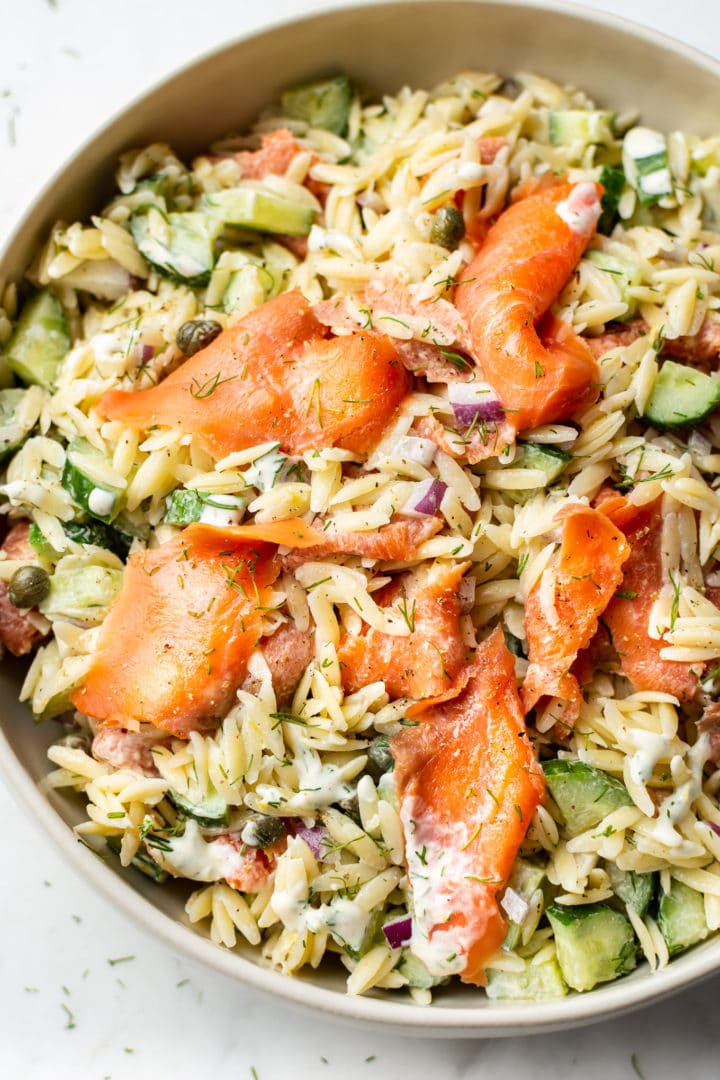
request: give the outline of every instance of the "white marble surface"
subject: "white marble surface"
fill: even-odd
[[[16,805],[0,780],[2,864],[0,950],[0,1077],[16,1080],[119,1080],[223,1078],[270,1080],[368,1080],[406,1075],[416,1080],[472,1077],[502,1080],[557,1076],[601,1080],[627,1078],[702,1080],[720,1075],[717,1053],[718,978],[634,1015],[569,1033],[490,1042],[410,1041],[308,1018],[201,969],[152,942],[92,892],[62,860]],[[0,70],[0,237],[6,234],[40,185],[108,114],[184,61],[263,22],[325,4],[298,0],[202,0],[0,0],[2,59]],[[629,17],[720,55],[720,4],[715,0],[597,0],[593,6]]]

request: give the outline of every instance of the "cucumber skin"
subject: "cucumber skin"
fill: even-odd
[[[220,796],[211,796],[199,803],[192,802],[171,788],[167,793],[174,804],[185,816],[193,818],[199,825],[209,828],[226,825],[228,821],[228,806]]]
[[[513,462],[513,467],[542,469],[546,472],[549,484],[558,478],[572,459],[572,455],[558,448],[535,443],[527,442],[518,445],[518,452]]]
[[[131,863],[138,871],[158,884],[162,884],[166,882],[169,876],[167,871],[163,870],[152,858],[150,855],[140,850],[132,858]],[[115,836],[108,836],[106,840],[107,847],[116,855],[120,855],[121,843],[119,838]]]
[[[625,170],[604,166],[600,174],[599,181],[604,190],[601,200],[602,212],[597,226],[598,232],[607,235],[611,233],[618,219],[618,205],[626,184]]]
[[[577,835],[595,826],[614,810],[620,807],[632,805],[632,800],[624,785],[609,774],[579,761],[560,759],[553,759],[542,764],[548,788],[564,819],[566,832],[571,836]]]
[[[603,904],[592,904],[567,907],[553,903],[546,912],[554,932],[560,970],[568,986],[579,991],[589,990],[599,983],[612,980],[633,970],[636,965],[637,946],[631,924],[624,915]]]
[[[87,523],[70,521],[62,523],[63,530],[70,539],[78,543],[89,544],[104,548],[113,552],[123,559],[127,557],[132,540],[128,535],[97,521]],[[59,554],[52,547],[35,522],[30,525],[28,540],[39,556],[51,561]]]
[[[681,952],[706,939],[710,932],[706,921],[702,894],[674,879],[671,884],[671,892],[662,894],[658,908],[658,924],[671,956]]]
[[[138,250],[160,275],[174,283],[194,288],[202,288],[208,284],[215,262],[214,246],[215,234],[208,233],[204,240],[207,246],[203,254],[202,263],[198,260],[198,272],[189,274],[184,273],[178,268],[177,263],[182,254],[182,244],[176,252],[171,245],[183,222],[197,226],[206,216],[194,211],[174,212],[165,215],[171,229],[170,246],[165,245],[150,233],[147,219],[150,208],[143,211],[138,211],[130,218],[130,230]],[[192,222],[188,222],[187,218],[192,218]]]
[[[720,381],[690,367],[667,359],[660,369],[642,418],[647,422],[664,429],[680,429],[700,423],[720,406]],[[693,384],[692,396],[698,393],[702,396],[707,395],[700,408],[683,403],[683,395],[689,395],[688,384]],[[677,408],[678,404],[682,406],[682,413]]]
[[[291,118],[303,120],[310,126],[322,128],[342,137],[346,133],[352,97],[352,85],[345,75],[334,78],[312,82],[288,89],[281,96],[281,106],[284,113]]]
[[[121,499],[117,496],[114,510],[108,515],[100,515],[93,513],[89,506],[90,493],[97,488],[106,491],[110,491],[119,496],[113,489],[106,488],[93,482],[71,463],[67,456],[61,477],[61,483],[63,487],[77,506],[96,520],[109,524],[121,510]]]

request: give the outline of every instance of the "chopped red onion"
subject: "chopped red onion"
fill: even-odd
[[[429,478],[417,484],[414,492],[401,511],[405,515],[414,517],[433,516],[438,510],[448,486],[443,481]]]
[[[140,351],[140,357],[141,363],[146,363],[153,359],[155,352],[154,346],[147,344],[142,344]]]
[[[396,949],[407,943],[411,939],[412,933],[412,918],[409,916],[402,916],[383,925],[382,929],[385,937],[390,947]]]
[[[475,381],[473,382],[457,382],[448,384],[448,399],[452,407],[455,418],[458,424],[467,427],[479,422],[489,422],[496,423],[502,420],[506,414],[492,387],[483,382]]]
[[[713,822],[706,820],[705,823],[717,836],[720,836],[720,826],[719,826]]]
[[[513,923],[520,925],[523,923],[529,911],[530,907],[526,900],[516,891],[509,887],[506,889],[502,899],[500,905]]]
[[[427,468],[433,463],[437,450],[437,446],[432,440],[414,436],[403,436],[398,440],[393,449],[393,454],[398,457],[414,461]]]
[[[321,858],[323,842],[327,834],[325,827],[320,825],[311,827],[301,825],[295,829],[295,835],[303,839],[310,849],[316,859]]]

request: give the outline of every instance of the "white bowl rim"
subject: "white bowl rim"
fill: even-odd
[[[79,875],[152,938],[162,940],[178,952],[249,987],[300,1008],[348,1022],[415,1037],[486,1038],[546,1032],[597,1022],[649,1005],[720,971],[720,936],[711,947],[688,952],[664,969],[638,981],[621,979],[585,993],[550,1001],[530,1002],[492,1002],[492,1007],[478,1008],[437,1005],[425,1008],[382,996],[351,997],[260,966],[231,951],[215,946],[209,939],[165,914],[112,871],[78,839],[20,762],[0,724],[0,766],[21,808],[30,808],[35,826],[53,838]],[[40,188],[0,250],[0,259],[4,258],[77,155],[83,154],[109,129],[172,80],[189,73],[212,58],[263,35],[347,10],[438,3],[434,0],[334,0],[293,18],[277,17],[219,47],[210,48],[162,76],[118,110],[79,145]],[[537,9],[614,29],[625,35],[653,43],[720,77],[720,62],[700,50],[626,18],[562,0],[464,0],[471,3]]]

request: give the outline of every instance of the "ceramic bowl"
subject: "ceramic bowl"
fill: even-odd
[[[473,2],[469,0],[402,0],[388,4],[348,4],[271,28],[238,41],[191,64],[129,106],[74,155],[35,201],[0,257],[0,279],[19,280],[55,220],[87,217],[109,194],[118,154],[131,147],[162,139],[187,158],[230,131],[240,130],[286,86],[328,72],[344,71],[368,93],[394,92],[406,83],[424,88],[465,67],[511,74],[525,69],[580,86],[604,106],[624,111],[638,107],[646,123],[668,130],[677,126],[707,134],[717,130],[717,102],[720,96],[720,63],[644,29],[601,14],[554,4]],[[644,964],[630,976],[587,993],[549,1002],[493,1002],[469,988],[444,989],[427,1010],[385,993],[350,999],[345,993],[345,976],[339,965],[290,979],[267,968],[251,947],[230,952],[214,946],[203,931],[190,926],[182,909],[188,889],[176,882],[160,889],[133,871],[121,872],[114,862],[101,861],[75,840],[71,827],[83,817],[80,802],[61,795],[46,796],[40,782],[48,770],[45,750],[58,733],[53,721],[37,727],[16,699],[23,667],[9,662],[0,673],[0,765],[30,815],[84,877],[151,934],[212,969],[299,1006],[404,1034],[456,1037],[491,1037],[566,1027],[604,1018],[661,998],[720,969],[720,937],[703,944],[653,975]]]

